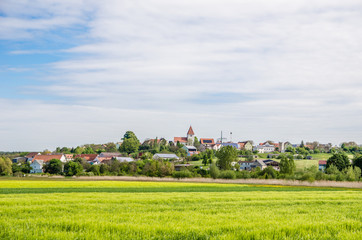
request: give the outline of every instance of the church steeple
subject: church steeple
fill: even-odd
[[[194,136],[195,135],[191,125],[190,126],[190,127],[187,133],[187,136]]]
[[[194,135],[195,135],[193,130],[191,126],[190,127],[187,133],[187,144],[189,145],[193,145],[194,143]]]

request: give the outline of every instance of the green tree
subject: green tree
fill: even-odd
[[[94,150],[89,146],[85,148],[83,152],[83,154],[95,154]]]
[[[44,166],[44,170],[46,173],[55,174],[61,174],[62,170],[62,162],[58,159],[51,159],[48,164],[45,164]]]
[[[210,167],[210,176],[214,179],[215,179],[219,176],[220,172],[218,168],[215,163],[212,163]]]
[[[5,157],[0,157],[0,175],[11,175],[13,173],[12,170],[12,162],[9,158]]]
[[[281,155],[280,168],[280,173],[289,174],[293,174],[295,170],[296,167],[295,164],[293,157],[288,157],[284,155]]]
[[[356,155],[353,160],[353,166],[356,167],[360,167],[358,168],[362,169],[362,155]]]
[[[137,152],[140,145],[139,141],[137,139],[129,138],[127,139],[125,139],[120,147],[120,151],[123,152],[127,152],[128,154],[132,153]]]
[[[327,168],[331,165],[333,165],[337,167],[339,171],[341,171],[346,168],[350,165],[350,162],[347,155],[343,153],[334,153],[327,161],[327,163],[326,168]]]
[[[84,149],[78,146],[74,149],[74,153],[77,155],[82,154],[84,150]]]
[[[64,166],[64,172],[66,176],[72,176],[77,175],[83,172],[83,168],[81,164],[79,162],[69,161]]]
[[[128,131],[124,134],[124,138],[123,136],[122,140],[131,139],[131,138],[136,139],[138,140],[134,132],[130,131]]]
[[[234,147],[230,146],[223,146],[225,147],[221,147],[221,149],[216,152],[216,156],[219,160],[218,161],[218,165],[220,169],[225,170],[230,170],[232,166],[231,167],[231,163],[237,158],[237,151]]]
[[[87,171],[90,169],[91,165],[88,161],[83,158],[78,157],[76,158],[72,161],[77,162],[82,165],[83,169]]]
[[[203,161],[202,159],[202,163],[205,167],[208,163],[208,157],[205,153],[202,157]]]
[[[109,142],[111,143],[107,143],[105,149],[106,152],[117,152],[117,147],[115,143]]]
[[[195,147],[199,150],[200,149],[200,145],[201,145],[197,137],[195,135],[194,140],[194,147]]]
[[[133,153],[138,151],[140,144],[139,140],[138,139],[135,134],[131,131],[127,131],[124,136],[123,141],[123,142],[121,145],[119,150],[122,152],[127,152],[128,154]]]
[[[31,167],[29,162],[23,162],[25,163],[21,163],[21,172],[26,173],[30,173],[30,172],[32,169],[32,167]]]
[[[92,165],[89,170],[91,173],[92,171],[95,176],[99,176],[100,174],[100,166],[98,165]]]

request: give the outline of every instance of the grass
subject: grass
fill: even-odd
[[[3,180],[0,184],[0,239],[362,239],[362,191],[346,189],[276,186],[220,184],[184,183],[138,182],[96,181],[51,181]]]

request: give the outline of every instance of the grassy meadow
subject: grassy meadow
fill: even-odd
[[[353,189],[298,187],[224,184],[145,182],[43,180],[0,180],[0,239],[362,239],[362,191]]]

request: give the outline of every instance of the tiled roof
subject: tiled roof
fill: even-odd
[[[60,160],[60,158],[64,155],[35,155],[33,159],[33,161],[37,160],[41,160],[45,162],[48,162],[53,159],[57,159]]]
[[[92,161],[99,155],[97,154],[78,154],[80,155],[76,155],[75,158],[82,158],[88,161]]]
[[[327,163],[327,161],[325,160],[321,160],[317,163],[319,163],[319,165],[326,165]]]
[[[39,152],[32,152],[28,153],[25,157],[28,158],[33,158],[34,156],[39,154]]]
[[[174,137],[174,141],[175,143],[179,142],[182,143],[186,143],[187,142],[187,138],[185,137]]]
[[[191,126],[190,125],[189,131],[188,129],[187,135],[195,135],[193,130]]]

